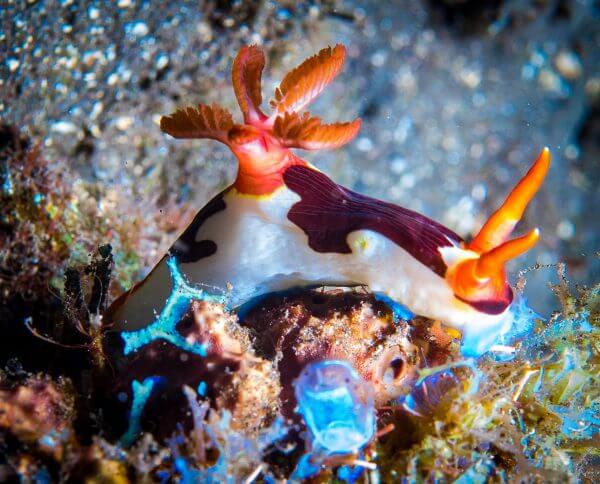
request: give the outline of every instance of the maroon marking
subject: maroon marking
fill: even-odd
[[[228,189],[217,195],[212,199],[198,212],[193,220],[180,237],[172,246],[169,251],[172,255],[176,256],[179,262],[188,263],[192,263],[209,256],[213,255],[217,250],[217,246],[215,242],[211,240],[196,240],[198,232],[206,220],[215,214],[226,209],[226,205],[223,198]]]
[[[443,278],[447,269],[438,249],[462,242],[462,238],[446,227],[416,212],[382,201],[356,193],[337,184],[320,172],[305,166],[291,166],[284,172],[283,178],[286,185],[301,197],[300,201],[293,205],[287,217],[308,235],[310,248],[318,252],[350,253],[351,249],[348,245],[346,239],[351,232],[359,230],[370,230],[380,233],[404,249],[423,264]]]
[[[500,314],[505,311],[508,306],[512,303],[514,297],[513,292],[509,285],[507,284],[505,289],[505,293],[503,297],[496,300],[469,301],[460,297],[455,294],[456,298],[472,307],[480,312],[492,315]]]

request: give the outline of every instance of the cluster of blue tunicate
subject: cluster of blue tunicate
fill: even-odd
[[[297,410],[303,417],[310,434],[312,453],[306,455],[301,458],[293,475],[294,479],[304,479],[318,473],[320,466],[319,462],[325,458],[334,455],[350,454],[358,451],[373,438],[376,426],[373,392],[371,385],[360,377],[356,371],[348,362],[335,360],[312,362],[306,366],[295,383],[295,393],[298,406]]]
[[[132,394],[133,394],[129,420],[129,425],[127,430],[120,440],[121,444],[127,447],[133,444],[141,429],[140,425],[142,413],[156,383],[160,379],[157,377],[150,377],[143,380],[141,383],[135,380],[132,383]]]
[[[193,300],[201,300],[205,301],[223,303],[225,298],[220,295],[212,295],[201,289],[193,287],[186,282],[180,271],[175,257],[171,257],[166,261],[171,274],[172,284],[172,290],[161,312],[153,323],[139,330],[120,333],[126,345],[123,350],[126,355],[139,349],[155,340],[162,339],[167,341],[186,351],[205,357],[208,351],[205,343],[190,343],[177,331],[176,326],[188,309]]]

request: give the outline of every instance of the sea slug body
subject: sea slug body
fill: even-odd
[[[176,265],[190,287],[200,284],[224,288],[233,286],[229,302],[234,308],[257,296],[294,287],[313,285],[363,285],[407,307],[412,313],[436,320],[462,331],[466,355],[482,354],[511,323],[510,307],[514,296],[504,269],[505,262],[532,248],[540,237],[537,228],[514,240],[508,237],[542,183],[550,163],[549,149],[544,148],[535,163],[470,243],[451,230],[419,213],[351,191],[340,185],[291,151],[295,149],[317,150],[337,148],[354,139],[360,128],[360,121],[327,124],[303,111],[341,71],[346,49],[339,45],[320,51],[287,74],[275,92],[270,116],[262,111],[261,75],[265,64],[264,53],[256,46],[242,47],[233,64],[232,81],[244,122],[236,125],[230,113],[216,104],[185,108],[161,119],[161,129],[175,138],[210,138],[226,143],[240,163],[236,182],[213,198],[196,217],[146,279],[116,301],[110,312],[110,318],[121,331],[134,331],[155,323],[174,289],[170,267]]]

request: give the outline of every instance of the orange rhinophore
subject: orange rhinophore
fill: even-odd
[[[500,208],[492,215],[469,245],[469,249],[481,253],[485,252],[497,246],[509,237],[516,224],[521,218],[526,208],[542,184],[550,165],[550,152],[548,148],[543,148],[536,161],[527,173],[514,188]]]
[[[531,168],[515,187],[500,208],[491,216],[473,240],[466,244],[466,249],[474,252],[474,257],[463,260],[448,270],[447,277],[458,297],[470,302],[479,302],[502,299],[510,296],[507,290],[504,264],[509,260],[516,257],[532,248],[539,240],[539,229],[534,229],[525,235],[512,240],[507,240],[514,228],[521,218],[527,206],[542,184],[550,165],[550,152],[548,148],[544,148]]]

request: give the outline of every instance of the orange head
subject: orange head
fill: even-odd
[[[522,236],[508,241],[508,239],[517,223],[521,218],[527,206],[540,187],[550,166],[550,152],[548,148],[544,148],[531,168],[515,187],[502,205],[488,220],[472,241],[463,247],[472,253],[472,257],[462,259],[448,268],[446,278],[456,297],[489,313],[502,312],[512,301],[512,291],[507,281],[504,265],[509,260],[516,257],[532,248],[539,239],[539,232],[537,228]]]
[[[281,174],[288,166],[304,162],[290,153],[290,147],[311,150],[337,148],[353,139],[360,128],[360,119],[345,123],[322,124],[320,119],[302,111],[324,91],[325,87],[340,73],[345,57],[345,47],[337,44],[334,48],[328,47],[306,60],[286,75],[277,89],[270,104],[274,111],[268,117],[260,108],[262,101],[261,78],[266,59],[261,49],[256,46],[243,46],[235,58],[232,69],[232,81],[236,98],[243,115],[243,124],[236,124],[229,112],[216,104],[185,108],[161,119],[161,130],[177,138],[212,138],[227,144],[239,160],[240,165],[235,187],[242,193],[261,195],[271,193],[282,184]]]

